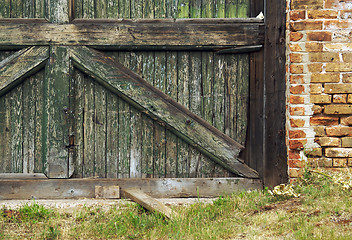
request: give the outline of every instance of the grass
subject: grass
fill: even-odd
[[[352,190],[345,185],[350,180],[351,172],[322,174],[312,171],[307,171],[303,179],[298,180],[292,189],[299,197],[272,194],[267,190],[235,193],[231,196],[220,197],[211,204],[199,203],[188,206],[172,207],[180,216],[173,220],[167,220],[157,213],[147,211],[135,203],[128,203],[122,206],[114,206],[107,210],[101,208],[85,207],[79,209],[73,213],[61,212],[54,209],[48,209],[35,203],[23,206],[18,210],[4,209],[0,210],[0,239],[352,239]]]

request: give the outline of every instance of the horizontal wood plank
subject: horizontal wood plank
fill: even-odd
[[[20,81],[37,71],[44,66],[45,63],[49,56],[49,47],[31,47],[19,51],[0,62],[0,97],[21,82]]]
[[[75,66],[98,81],[101,84],[112,91],[118,94],[128,102],[147,114],[167,127],[177,135],[202,152],[214,161],[238,176],[242,176],[252,178],[258,178],[257,172],[250,168],[241,161],[237,159],[239,153],[244,147],[223,133],[159,90],[154,87],[135,73],[121,65],[118,61],[99,52],[85,47],[74,47],[71,51],[71,57]]]
[[[26,22],[19,20],[7,20],[4,22],[0,22],[0,47],[5,48],[11,46],[46,45],[81,45],[124,49],[122,48],[131,49],[141,47],[148,47],[164,49],[181,47],[179,48],[199,49],[203,47],[209,47],[216,48],[235,45],[242,46],[259,45],[263,44],[264,34],[264,26],[263,22],[257,19],[194,19],[162,20],[158,19],[154,20],[76,20],[71,24],[55,24],[44,22],[42,20]]]
[[[95,198],[95,186],[100,186],[104,187],[113,186],[119,186],[122,192],[122,197],[124,197],[123,190],[127,188],[137,188],[142,189],[144,193],[156,198],[169,198],[192,197],[215,197],[229,195],[235,192],[246,190],[261,189],[262,185],[261,180],[257,179],[235,178],[156,178],[152,179],[58,179],[36,180],[0,180],[0,200],[11,199],[59,199],[82,198]]]

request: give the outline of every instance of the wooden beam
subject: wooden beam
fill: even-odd
[[[203,47],[212,47],[217,48],[225,46],[241,46],[260,45],[264,43],[264,26],[262,20],[253,18],[251,19],[215,19],[217,20],[205,19],[175,20],[176,19],[154,20],[76,20],[71,24],[56,24],[45,22],[42,20],[26,22],[29,20],[16,19],[12,20],[0,20],[0,47],[5,48],[11,46],[48,45],[81,45],[111,48],[128,49],[142,47],[146,48],[148,47],[164,49],[179,47],[181,48],[200,49]]]
[[[251,178],[258,178],[258,173],[236,158],[244,147],[193,113],[185,107],[154,87],[139,76],[123,66],[114,59],[94,50],[84,47],[74,47],[71,51],[71,57],[75,66],[96,80],[105,87],[118,94],[127,101],[153,118],[164,124],[177,135],[193,146],[198,149],[214,161],[233,173],[239,176]]]
[[[100,186],[104,187],[113,186],[120,186],[123,197],[123,189],[130,188],[138,188],[143,190],[143,192],[155,198],[170,198],[193,197],[215,197],[229,195],[235,192],[246,190],[262,189],[262,185],[261,180],[257,179],[233,178],[156,178],[152,179],[58,179],[36,180],[0,180],[0,200],[11,199],[60,199],[83,198],[95,198],[95,186]]]
[[[154,212],[158,212],[162,214],[168,218],[169,219],[173,219],[171,218],[177,217],[177,213],[173,212],[172,209],[171,209],[156,199],[146,194],[139,189],[137,188],[129,188],[123,190],[124,194],[124,196],[139,204],[150,211]]]
[[[31,47],[19,51],[0,62],[0,97],[6,93],[21,82],[24,78],[34,73],[43,67],[45,63],[49,56],[49,47]]]

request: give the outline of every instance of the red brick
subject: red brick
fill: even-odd
[[[306,144],[307,140],[289,140],[289,148],[292,150],[300,150],[304,149],[304,145]]]
[[[331,32],[327,32],[321,31],[323,32],[308,32],[307,35],[307,40],[312,41],[331,41],[332,39],[332,34]]]
[[[339,121],[338,123],[339,118],[338,117],[320,116],[315,116],[310,118],[310,124],[313,126],[320,125],[327,126],[338,125]]]
[[[348,167],[352,167],[352,158],[348,158]]]
[[[294,32],[296,31],[311,30],[322,30],[322,21],[301,21],[299,22],[291,22],[290,25],[290,30]]]
[[[347,101],[347,103],[352,103],[352,94],[348,94]]]
[[[304,98],[300,96],[290,96],[290,103],[293,104],[304,104]]]
[[[302,94],[304,91],[304,86],[302,85],[297,85],[295,86],[291,86],[290,89],[290,93],[295,94]]]
[[[316,73],[322,72],[322,68],[323,64],[321,63],[311,63],[313,64],[308,64],[308,68],[309,72]]]
[[[318,105],[314,105],[313,104],[312,109],[314,115],[319,114],[321,114],[322,113],[324,108],[322,106]]]
[[[290,123],[291,127],[295,127],[293,128],[299,127],[303,127],[305,124],[305,120],[303,119],[290,119]]]
[[[303,107],[290,107],[290,115],[293,116],[304,116],[305,114],[305,108]]]
[[[312,149],[306,149],[304,152],[307,157],[321,157],[322,155],[322,148],[314,148]]]
[[[347,101],[347,94],[337,94],[333,95],[333,103],[346,103]]]
[[[347,167],[348,158],[333,158],[333,167]]]
[[[342,74],[342,81],[345,83],[352,83],[352,73],[346,73]]]
[[[302,49],[300,45],[298,44],[289,44],[289,47],[292,52],[298,52],[302,51]]]
[[[341,126],[343,127],[338,127],[334,126],[336,127],[328,127],[326,128],[326,132],[327,136],[334,136],[338,137],[345,136],[352,136],[352,127],[347,127]]]
[[[304,66],[302,65],[295,64],[291,64],[290,67],[290,73],[292,73],[299,74],[304,72]]]
[[[290,75],[290,83],[293,84],[303,84],[304,82],[304,76],[302,75]]]
[[[306,137],[306,133],[304,131],[300,130],[290,130],[289,133],[289,138],[294,139],[300,138],[304,138]]]
[[[291,53],[293,54],[290,54],[290,62],[293,63],[301,63],[302,61],[302,54],[295,53]]]
[[[351,126],[352,124],[352,116],[347,116],[349,117],[341,117],[340,121],[342,125],[349,126]]]
[[[295,159],[290,159],[289,158],[288,163],[289,168],[304,168],[305,164],[305,162],[301,160]]]
[[[312,52],[314,53],[309,53],[309,60],[312,62],[339,62],[339,55],[338,53],[330,52]]]
[[[311,82],[314,83],[338,83],[340,79],[340,75],[336,73],[313,73],[311,76]]]
[[[320,146],[325,147],[323,146],[338,147],[340,146],[340,142],[341,142],[340,138],[334,137],[317,137],[316,139],[315,137],[315,142],[317,142]]]
[[[299,150],[288,150],[288,153],[289,159],[301,159],[300,152]]]
[[[321,126],[314,126],[313,129],[315,133],[315,136],[322,137],[326,135],[325,131],[325,127]]]
[[[303,10],[299,10],[297,11],[290,11],[290,19],[294,21],[298,20],[302,20],[305,19],[305,11]]]
[[[337,18],[338,14],[338,11],[328,10],[309,10],[308,13],[308,18],[311,19],[333,19]]]
[[[318,104],[331,103],[331,95],[311,95],[310,100],[311,104],[312,103]]]
[[[352,19],[352,10],[342,10],[344,11],[340,11],[340,15],[342,19]]]
[[[290,32],[290,41],[296,42],[297,41],[301,40],[303,38],[303,34],[299,32]]]
[[[322,9],[323,7],[323,0],[291,0],[291,8],[295,10],[300,9]]]

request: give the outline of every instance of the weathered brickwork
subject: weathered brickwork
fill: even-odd
[[[314,167],[339,168],[352,166],[352,27],[352,0],[287,0],[287,22],[286,26],[287,32],[287,137],[289,176],[293,178],[300,177],[303,172],[303,168],[308,164]]]

